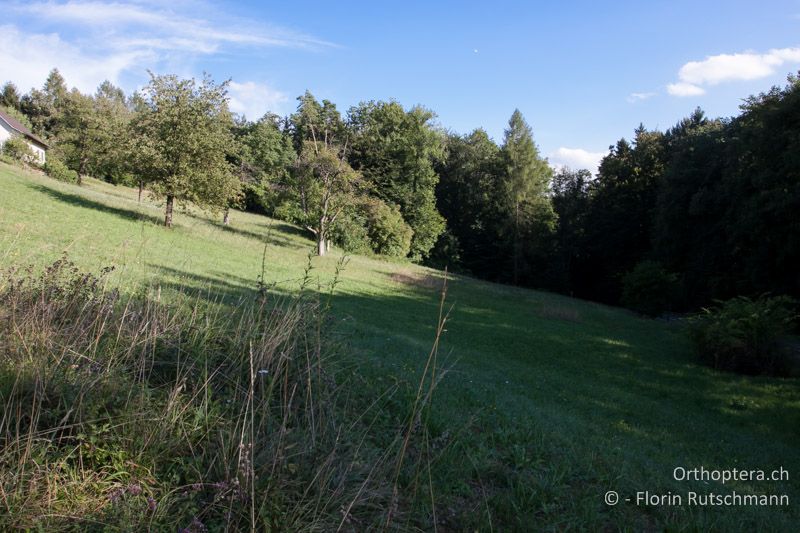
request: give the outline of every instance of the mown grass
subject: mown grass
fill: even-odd
[[[398,486],[409,491],[397,495],[405,512],[394,526],[400,529],[479,530],[604,529],[651,530],[756,530],[793,531],[800,518],[797,510],[800,421],[800,391],[797,379],[753,378],[711,371],[695,362],[681,325],[640,318],[625,311],[555,295],[492,284],[457,276],[449,282],[448,301],[453,307],[437,360],[447,371],[423,417],[426,439],[411,444],[410,456],[426,458],[425,467],[401,471]],[[135,191],[90,180],[81,188],[1,165],[0,176],[0,266],[50,263],[65,251],[80,267],[92,271],[115,265],[107,283],[132,294],[146,287],[166,302],[189,292],[229,311],[255,293],[264,260],[264,281],[273,295],[296,296],[310,260],[312,268],[306,287],[326,291],[342,255],[308,259],[313,243],[290,225],[247,213],[233,212],[230,228],[199,212],[178,213],[173,231],[160,228],[161,208],[149,199],[138,205]],[[442,273],[410,264],[365,257],[351,257],[331,297],[331,331],[339,344],[340,378],[349,375],[348,393],[355,404],[372,405],[368,442],[376,451],[396,446],[436,334]],[[638,491],[685,493],[696,491],[789,494],[789,507],[742,508],[641,507],[625,502],[609,508],[602,499],[608,489],[630,498]],[[789,482],[687,483],[672,480],[672,470],[677,467],[788,469]]]

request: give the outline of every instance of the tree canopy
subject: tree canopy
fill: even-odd
[[[161,76],[151,75],[151,82],[142,91],[142,104],[131,124],[132,147],[138,173],[154,194],[166,198],[165,226],[171,226],[174,201],[178,199],[213,209],[226,206],[230,198],[238,194],[240,183],[234,175],[226,156],[235,147],[231,131],[231,116],[227,106],[226,83],[217,85],[207,76],[199,83],[192,79],[180,79],[173,75]]]
[[[229,112],[226,83],[154,75],[143,91],[130,95],[106,81],[91,96],[69,88],[56,68],[42,87],[21,95],[10,80],[0,89],[0,106],[49,142],[52,168],[68,166],[70,172],[145,188],[166,201],[165,223],[170,226],[175,199],[215,210],[239,206],[299,224],[313,237],[320,255],[335,245],[349,251],[397,256],[497,281],[548,289],[614,304],[622,302],[654,315],[660,309],[692,309],[716,299],[776,292],[800,297],[800,224],[800,80],[790,75],[787,85],[745,99],[737,117],[712,119],[698,108],[665,132],[639,125],[630,137],[612,143],[595,176],[585,169],[551,168],[534,141],[533,131],[518,109],[512,113],[500,144],[480,128],[464,136],[441,129],[432,111],[420,106],[406,108],[396,101],[366,101],[350,108],[344,118],[334,103],[306,92],[298,98],[297,110],[285,118],[271,113],[252,123]]]
[[[352,137],[350,160],[354,168],[362,172],[364,178],[372,187],[373,194],[385,202],[398,205],[403,216],[414,232],[411,245],[411,258],[422,259],[427,257],[445,227],[444,220],[436,208],[435,188],[439,178],[434,169],[434,164],[443,157],[444,137],[432,124],[435,115],[430,111],[421,107],[415,107],[407,111],[397,102],[371,102],[362,103],[350,109],[348,116],[348,127]]]

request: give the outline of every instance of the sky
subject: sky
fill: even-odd
[[[745,97],[785,83],[788,74],[800,71],[800,1],[655,1],[575,2],[436,1],[240,2],[124,0],[0,1],[0,82],[13,81],[22,92],[42,85],[50,69],[59,68],[69,86],[91,93],[106,79],[131,92],[148,83],[148,71],[199,77],[206,71],[218,81],[230,79],[230,108],[254,121],[268,111],[284,115],[296,109],[296,97],[309,89],[316,97],[333,101],[342,112],[361,101],[394,99],[407,107],[422,105],[434,111],[440,126],[463,135],[480,126],[499,142],[512,111],[518,107],[531,125],[536,143],[552,164],[595,170],[598,161],[621,136],[630,138],[637,125],[665,130],[699,106],[711,116],[734,116]]]

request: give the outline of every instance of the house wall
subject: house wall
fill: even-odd
[[[46,161],[46,150],[41,146],[36,143],[26,139],[28,143],[34,154],[35,158],[38,163],[43,165]]]
[[[13,130],[11,130],[7,124],[0,119],[0,147],[7,139],[11,138]]]
[[[22,137],[27,143],[33,152],[35,161],[40,164],[44,164],[46,161],[46,149],[42,146],[28,138],[24,136]],[[0,120],[0,150],[3,144],[14,135],[20,135],[19,133],[10,128],[11,127],[2,120]]]

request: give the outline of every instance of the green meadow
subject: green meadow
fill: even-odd
[[[553,294],[494,284],[458,275],[447,275],[444,310],[448,313],[435,361],[438,382],[425,423],[431,439],[424,494],[408,495],[409,514],[399,529],[452,531],[469,530],[793,531],[800,522],[800,448],[800,390],[797,378],[749,377],[717,372],[696,363],[681,322],[645,319],[624,310]],[[331,365],[355,377],[349,392],[365,406],[377,404],[376,423],[366,437],[377,450],[389,441],[381,431],[401,424],[422,376],[436,335],[445,272],[380,257],[342,256],[338,249],[323,258],[310,255],[315,244],[301,229],[251,213],[234,211],[227,227],[221,218],[181,205],[172,230],[162,228],[163,204],[145,194],[140,204],[135,190],[87,178],[80,187],[0,163],[0,270],[31,265],[44,268],[64,254],[88,273],[115,266],[106,283],[131,295],[145,289],[167,303],[178,294],[193,294],[231,313],[262,286],[274,295],[292,295],[303,289],[330,294],[330,328],[337,346]],[[726,493],[788,495],[789,506],[688,506],[636,504],[637,491],[655,494]],[[675,468],[787,470],[790,478],[782,481],[679,481],[672,478]],[[613,489],[622,501],[610,506],[603,499]]]

